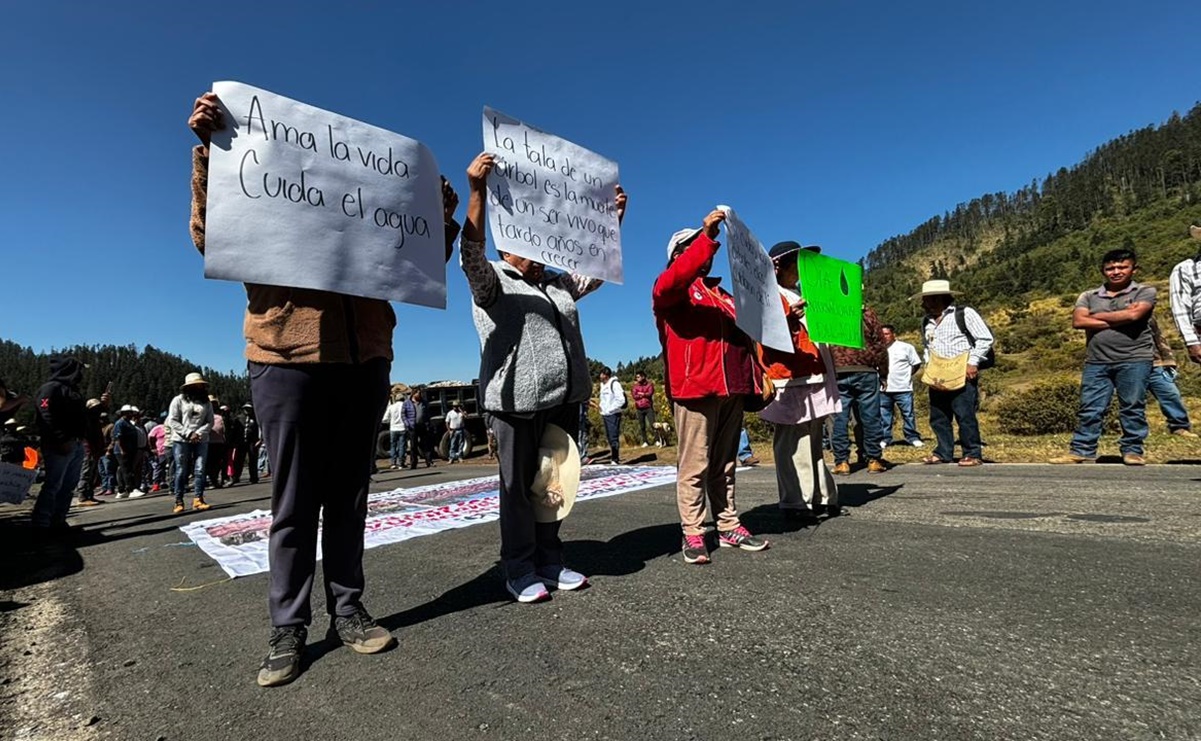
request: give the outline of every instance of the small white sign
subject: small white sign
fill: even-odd
[[[716,207],[727,215],[724,222],[727,238],[727,248],[736,313],[736,324],[753,339],[768,347],[787,352],[793,352],[794,348],[777,285],[773,263],[762,244],[729,206],[721,205]]]
[[[571,142],[528,125],[485,106],[483,120],[484,150],[496,156],[496,165],[488,177],[489,221],[496,249],[574,273],[620,284],[623,280],[620,230],[615,203],[618,168],[617,164]]]
[[[210,154],[206,225],[205,277],[224,280],[315,289],[442,308],[446,305],[445,236],[439,168],[429,147],[415,140],[238,82],[217,82],[213,87],[223,110],[225,128],[213,133]]]

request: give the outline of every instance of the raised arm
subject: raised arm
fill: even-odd
[[[715,209],[705,217],[701,232],[681,254],[673,260],[655,282],[652,293],[652,307],[657,310],[667,308],[686,300],[688,288],[696,278],[700,277],[702,269],[715,255],[720,246],[715,240],[718,235],[721,223],[727,218],[723,211]]]
[[[209,150],[212,132],[223,128],[224,124],[217,96],[210,91],[196,99],[192,113],[188,120],[188,125],[202,143],[193,149],[192,190],[192,206],[190,224],[190,229],[193,241],[198,250],[203,254],[205,247],[205,221],[206,217]]]
[[[578,300],[599,288],[603,284],[603,280],[580,275],[574,273],[562,275],[558,280],[559,285],[570,293],[574,299]],[[616,212],[619,224],[623,221],[627,205],[628,197],[621,185],[615,185],[616,196],[615,201]]]
[[[460,263],[468,282],[475,303],[481,307],[490,306],[496,299],[499,288],[499,280],[494,269],[485,257],[485,231],[487,184],[487,177],[495,165],[495,155],[481,152],[471,163],[467,169],[469,192],[467,212],[460,242]]]

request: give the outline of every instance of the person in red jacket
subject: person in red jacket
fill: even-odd
[[[737,448],[746,395],[756,393],[756,368],[749,339],[735,324],[734,298],[719,285],[720,279],[708,277],[719,243],[715,240],[726,214],[715,209],[705,217],[702,228],[683,229],[672,236],[667,247],[668,265],[653,285],[652,304],[665,360],[667,393],[671,401],[679,441],[677,499],[684,537],[683,556],[686,563],[709,563],[710,557],[704,534],[705,495],[707,491],[710,512],[716,521],[719,546],[758,551],[768,548],[768,541],[753,535],[740,523],[735,502],[735,475]]]

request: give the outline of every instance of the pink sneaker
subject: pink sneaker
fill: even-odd
[[[719,532],[718,542],[720,547],[726,547],[737,548],[750,551],[761,551],[769,547],[769,542],[765,539],[752,535],[745,527],[741,526],[729,531]]]
[[[703,535],[685,535],[683,541],[682,552],[685,563],[694,564],[706,564],[710,563],[710,559],[704,537]]]

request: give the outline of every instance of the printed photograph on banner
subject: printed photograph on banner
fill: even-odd
[[[0,502],[15,504],[20,504],[24,502],[35,480],[37,474],[35,470],[25,468],[19,465],[4,462],[0,462]]]
[[[207,195],[205,277],[214,279],[314,289],[440,308],[446,308],[445,236],[440,170],[430,148],[414,139],[238,82],[218,82],[212,87],[221,104],[224,127],[212,134]]]
[[[545,132],[485,106],[483,118],[484,151],[496,156],[496,165],[488,177],[488,218],[495,248],[543,263],[552,268],[620,284],[624,281],[622,262],[620,228],[615,204],[618,164],[560,137]]]
[[[731,289],[735,302],[736,324],[753,339],[769,347],[787,352],[793,352],[793,344],[780,298],[773,264],[765,248],[730,206],[718,204],[717,208],[725,213],[726,249],[730,269]]]
[[[861,349],[864,345],[862,326],[863,303],[862,288],[862,267],[857,264],[803,250],[798,253],[798,268],[800,291],[806,303],[805,311],[806,323],[811,339],[816,342]]]

